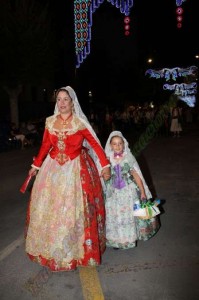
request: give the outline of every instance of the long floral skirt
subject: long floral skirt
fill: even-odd
[[[81,155],[61,166],[54,160],[47,156],[35,180],[32,191],[27,214],[26,239],[26,251],[30,259],[50,268],[53,271],[61,271],[74,269],[78,266],[97,265],[101,264],[101,256],[105,249],[105,234],[104,230],[105,220],[105,212],[102,188],[97,169],[92,159],[83,149]]]
[[[121,189],[111,189],[113,190],[107,188],[107,193],[105,206],[106,208],[106,245],[109,247],[114,247],[122,249],[128,249],[136,247],[138,240],[146,241],[156,234],[160,227],[160,223],[157,217],[152,218],[148,220],[142,220],[137,217],[134,217],[133,208],[135,201],[139,200],[137,191],[134,183],[127,185]]]

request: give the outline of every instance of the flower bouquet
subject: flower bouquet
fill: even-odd
[[[151,200],[141,201],[140,201],[139,205],[134,205],[134,210],[133,212],[134,216],[135,216],[141,219],[150,219],[154,217],[159,214],[160,214],[160,209],[159,211],[158,205],[160,204],[160,200],[158,199],[157,199],[152,202]]]

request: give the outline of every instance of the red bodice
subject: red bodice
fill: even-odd
[[[33,165],[37,167],[40,167],[43,161],[49,152],[51,158],[57,160],[60,165],[64,164],[67,160],[71,160],[78,156],[83,148],[83,142],[85,138],[89,143],[95,152],[99,159],[101,166],[103,167],[109,164],[109,160],[107,159],[103,149],[96,140],[91,134],[87,128],[83,129],[84,130],[79,130],[73,134],[67,135],[67,131],[63,132],[56,132],[52,135],[46,127],[44,132],[42,144],[38,154],[35,158]]]

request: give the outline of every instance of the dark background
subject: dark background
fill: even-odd
[[[53,103],[47,108],[54,90],[62,86],[71,85],[76,91],[80,102],[83,108],[88,111],[90,107],[97,108],[107,106],[113,108],[123,105],[153,101],[161,104],[169,97],[168,93],[162,90],[162,81],[145,77],[145,71],[149,68],[156,69],[180,67],[188,67],[192,65],[198,65],[198,61],[194,55],[199,54],[198,43],[198,0],[186,0],[182,5],[184,10],[181,30],[177,28],[176,13],[176,0],[135,0],[130,15],[130,36],[124,36],[124,15],[114,6],[105,0],[93,15],[92,37],[91,44],[91,52],[80,66],[80,68],[76,68],[74,33],[74,1],[66,0],[43,0],[41,5],[48,4],[49,19],[52,18],[52,33],[54,37],[53,47],[49,50],[52,56],[56,57],[55,62],[49,61],[41,71],[50,66],[54,73],[48,93],[44,91],[43,102],[36,103],[37,83],[34,83],[34,78],[40,76],[39,70],[30,83],[28,78],[24,85],[34,84],[29,94],[23,91],[19,98],[20,112],[20,118],[24,119],[36,115],[52,114]],[[3,102],[7,107],[2,115],[9,111],[8,97],[1,87],[0,96]],[[8,73],[12,71],[12,66],[5,67],[0,74],[2,79],[4,70]],[[18,0],[8,0],[15,7]],[[7,52],[4,53],[0,60],[3,64]],[[2,9],[7,0],[1,0],[0,5]],[[147,63],[148,58],[154,59],[152,64]],[[90,90],[93,94],[91,99],[88,95]],[[45,83],[45,72],[41,78]],[[42,85],[42,89],[46,90],[46,86]],[[41,4],[40,0],[33,0]],[[19,57],[23,61],[23,54]],[[15,61],[19,60],[17,54]],[[2,48],[5,42],[2,40]],[[30,52],[35,50],[30,48]],[[28,55],[26,59],[28,65]],[[29,101],[26,106],[25,101]]]
[[[63,56],[60,62],[62,66],[62,71],[56,77],[56,86],[70,84],[76,88],[82,96],[85,97],[90,89],[97,102],[105,101],[118,101],[120,99],[132,101],[136,99],[139,101],[145,101],[148,94],[143,93],[143,86],[147,85],[144,74],[147,68],[153,68],[159,69],[163,68],[186,67],[197,64],[195,55],[199,53],[197,36],[198,18],[197,0],[188,0],[182,4],[184,11],[183,15],[182,28],[178,29],[176,25],[176,5],[175,0],[135,0],[130,16],[131,20],[130,36],[126,37],[124,34],[124,17],[117,8],[106,1],[99,7],[93,15],[92,37],[91,46],[91,52],[79,68],[75,70],[75,55],[73,13],[73,1],[51,1],[51,5],[55,14],[57,33],[58,38],[62,39],[64,44]],[[147,60],[150,56],[153,60],[152,65],[147,64]]]

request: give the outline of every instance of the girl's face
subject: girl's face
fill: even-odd
[[[59,112],[63,114],[64,114],[72,112],[73,103],[71,98],[70,97],[67,92],[63,91],[60,91],[58,94],[56,99]]]
[[[112,151],[115,151],[113,152],[118,153],[123,152],[124,148],[124,142],[122,138],[120,137],[116,136],[112,138],[110,144]]]

